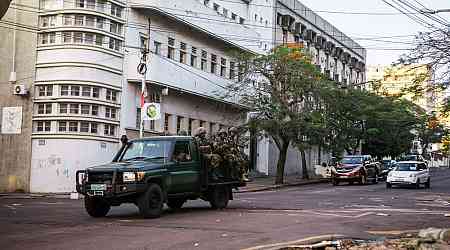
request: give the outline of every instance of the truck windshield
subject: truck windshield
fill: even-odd
[[[341,162],[343,164],[361,164],[362,162],[362,157],[347,157],[349,158],[344,157]]]
[[[122,157],[121,161],[140,160],[161,159],[168,158],[170,149],[172,143],[171,141],[155,140],[150,140],[148,141],[138,141],[130,143],[126,149]]]

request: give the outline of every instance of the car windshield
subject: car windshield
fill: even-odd
[[[417,171],[420,169],[416,166],[418,165],[414,163],[399,163],[395,169],[395,171]]]
[[[363,160],[363,158],[361,157],[344,157],[341,162],[343,164],[361,164]]]
[[[160,159],[168,158],[172,142],[171,141],[157,140],[149,140],[147,141],[140,141],[132,142],[127,146],[126,150],[123,154],[121,161],[141,160]]]
[[[416,161],[418,157],[415,155],[411,155],[407,156],[404,156],[402,159],[402,160],[407,161]]]

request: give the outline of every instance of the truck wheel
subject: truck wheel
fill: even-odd
[[[88,214],[92,217],[99,218],[97,217],[102,217],[106,216],[109,211],[111,207],[105,200],[98,198],[91,197],[87,196],[86,195],[84,199],[85,207],[85,208]]]
[[[168,207],[174,210],[179,209],[182,207],[186,200],[183,198],[169,198],[167,204]]]
[[[229,200],[229,191],[228,187],[222,186],[217,186],[213,188],[210,194],[209,200],[210,204],[213,209],[222,209],[227,207]]]
[[[148,188],[147,191],[140,196],[137,201],[138,206],[140,214],[145,218],[159,218],[162,213],[164,201],[164,195],[162,190],[160,186],[156,184],[152,183]]]

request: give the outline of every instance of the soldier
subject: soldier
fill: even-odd
[[[207,138],[207,133],[205,128],[203,127],[198,127],[194,133],[194,137],[198,145],[199,149],[199,150],[202,155],[206,160],[208,164],[208,167],[210,167],[210,173],[214,173],[214,169],[216,169],[221,166],[222,159],[220,155],[216,154],[213,153],[211,141]]]
[[[247,155],[243,152],[244,144],[244,143],[240,141],[239,132],[238,128],[232,126],[229,130],[229,137],[228,141],[229,141],[232,147],[232,152],[235,162],[238,173],[239,171],[239,176],[242,181],[248,181],[248,180],[247,176],[249,163]]]

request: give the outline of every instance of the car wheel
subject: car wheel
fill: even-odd
[[[210,204],[213,209],[222,209],[227,207],[229,200],[229,188],[226,186],[216,186],[211,190],[209,200]]]
[[[374,177],[373,184],[378,184],[378,179],[379,177],[377,173],[376,173]]]
[[[391,189],[392,188],[392,184],[388,182],[386,182],[386,188]]]
[[[163,208],[164,200],[164,196],[163,192],[161,188],[158,184],[150,184],[150,185],[145,193],[144,193],[139,197],[137,202],[140,214],[145,218],[157,218],[161,216]]]
[[[338,186],[339,184],[339,180],[335,178],[333,178],[332,181],[332,185],[334,186]]]
[[[360,184],[362,185],[366,185],[367,183],[367,176],[366,175],[362,175],[359,181]]]
[[[109,211],[111,207],[109,203],[102,199],[93,197],[85,196],[84,198],[85,208],[88,214],[92,217],[99,218],[97,217],[102,217],[106,216]]]
[[[426,183],[425,184],[425,188],[429,189],[431,187],[431,183],[430,178],[428,178]]]
[[[416,189],[420,189],[420,181],[418,178],[416,182],[414,185],[414,186]]]
[[[186,199],[182,198],[169,198],[167,204],[167,206],[173,210],[175,210],[180,209],[183,205],[185,203]]]

